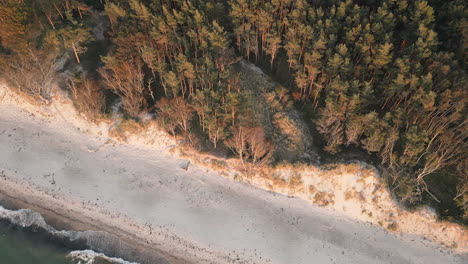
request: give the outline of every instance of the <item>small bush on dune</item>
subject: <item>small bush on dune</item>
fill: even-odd
[[[303,182],[302,180],[302,176],[298,173],[296,173],[292,175],[289,181],[290,188],[297,188],[301,186]]]
[[[144,74],[142,68],[142,64],[139,59],[134,59],[126,61],[113,62],[113,58],[105,57],[102,59],[107,62],[106,67],[99,70],[100,75],[105,86],[122,98],[123,109],[127,112],[127,114],[133,118],[137,118],[142,110],[146,109],[147,104],[146,101],[147,90],[145,85]]]
[[[317,188],[313,185],[309,185],[309,193],[312,194],[316,192],[317,190]]]
[[[118,138],[124,141],[127,141],[127,137],[128,135],[132,135],[140,133],[143,129],[142,125],[139,124],[139,123],[132,119],[128,119],[126,120],[122,120],[119,124],[109,131],[109,135],[113,137]]]
[[[268,162],[272,155],[274,148],[273,144],[268,140],[266,138],[262,127],[244,127],[240,125],[232,128],[232,136],[224,142],[226,146],[232,150],[239,158],[246,169],[245,161],[250,161],[254,165],[264,164]]]
[[[397,223],[396,222],[392,222],[387,225],[387,229],[393,231],[397,231],[398,227]]]
[[[55,63],[57,56],[54,50],[44,48],[41,51],[29,46],[25,48],[24,53],[13,54],[0,58],[0,73],[8,82],[10,84],[20,92],[38,99],[42,102],[47,102],[50,100],[52,89],[56,81]]]
[[[330,204],[334,204],[334,194],[326,192],[321,191],[321,192],[316,193],[314,197],[314,203],[320,206],[326,206]]]
[[[190,122],[194,115],[194,111],[182,97],[176,97],[174,98],[162,98],[156,103],[156,107],[159,109],[158,114],[158,121],[163,128],[174,136],[175,136],[177,128],[181,129],[186,134],[190,129]]]
[[[210,166],[212,169],[219,170],[225,170],[227,167],[227,163],[225,161],[221,160],[211,159],[210,162]]]
[[[93,119],[99,118],[102,114],[105,107],[105,98],[103,93],[97,82],[88,78],[83,78],[81,81],[77,82],[70,80],[69,85],[73,102],[78,111],[84,113],[84,115]]]

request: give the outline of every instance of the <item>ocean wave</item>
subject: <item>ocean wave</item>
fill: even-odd
[[[51,239],[58,241],[70,248],[80,249],[83,248],[88,248],[88,250],[78,250],[70,252],[70,257],[77,263],[83,264],[102,263],[102,262],[116,264],[139,264],[135,262],[129,262],[119,258],[109,257],[101,253],[96,253],[93,249],[108,255],[127,256],[127,247],[116,236],[100,231],[68,231],[64,230],[60,231],[47,224],[42,215],[30,209],[10,210],[0,206],[0,219],[6,220],[13,224],[21,227],[27,229],[44,232],[51,235]],[[168,263],[166,262],[155,262],[158,263]]]
[[[15,211],[10,210],[3,208],[5,207],[0,206],[0,219],[5,219],[10,221],[11,223],[24,228],[32,227],[41,228],[49,232],[57,231],[45,222],[44,218],[38,213],[32,210],[28,209],[22,209]]]
[[[124,260],[120,258],[117,258],[109,257],[101,253],[98,253],[91,250],[77,250],[69,253],[68,257],[72,259],[76,264],[87,264],[102,263],[97,261],[104,261],[108,263],[117,264],[139,264],[135,262],[129,262]]]

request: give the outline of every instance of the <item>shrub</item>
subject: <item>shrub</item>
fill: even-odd
[[[82,81],[76,82],[70,79],[69,86],[71,91],[72,97],[73,102],[78,111],[84,113],[88,117],[95,119],[101,116],[103,111],[105,107],[105,98],[103,93],[96,81],[90,79],[85,77]]]
[[[334,204],[334,194],[326,192],[321,191],[321,192],[316,193],[314,197],[314,203],[320,206],[326,206],[330,204]]]
[[[159,109],[158,114],[158,120],[161,126],[167,131],[171,133],[175,136],[175,131],[177,127],[184,131],[184,132],[188,132],[190,128],[190,122],[194,115],[194,111],[187,103],[182,97],[177,97],[173,98],[162,98],[156,103],[156,107]]]
[[[309,188],[309,193],[312,194],[316,192],[317,190],[317,189],[314,185],[310,185]]]
[[[240,159],[245,169],[245,161],[250,160],[253,165],[262,164],[267,163],[270,159],[274,149],[273,145],[270,141],[266,139],[263,128],[261,127],[250,127],[236,126],[232,128],[232,137],[225,141],[226,146],[232,150]]]
[[[392,222],[387,225],[387,229],[393,231],[397,231],[398,227],[397,223],[396,222]]]
[[[51,92],[56,79],[55,67],[56,53],[53,49],[46,49],[38,50],[32,47],[28,46],[22,53],[14,54],[6,56],[0,60],[0,72],[11,85],[21,92],[31,96],[44,102],[48,102],[51,96]]]
[[[289,183],[289,184],[291,188],[296,188],[303,184],[302,180],[302,176],[298,173],[293,174],[290,178]]]
[[[122,104],[124,109],[131,117],[136,118],[146,106],[144,78],[141,61],[137,60],[121,61],[120,62],[110,63],[111,58],[106,58],[106,68],[101,68],[99,72],[107,88],[111,90],[122,98]]]
[[[127,141],[127,135],[132,134],[136,134],[142,131],[143,127],[137,122],[136,121],[131,119],[126,119],[128,120],[124,120],[121,122],[119,124],[109,131],[109,135],[113,137],[119,138],[120,140]]]

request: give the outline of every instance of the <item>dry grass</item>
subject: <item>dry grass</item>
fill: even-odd
[[[116,138],[123,141],[127,141],[128,136],[137,134],[143,131],[144,127],[137,122],[131,119],[127,119],[129,120],[124,120],[117,125],[112,129],[109,131],[109,135],[112,137]]]
[[[331,171],[336,169],[339,168],[339,164],[326,164],[322,166],[321,165],[321,169],[324,171]]]
[[[125,132],[131,134],[136,134],[140,133],[143,129],[144,127],[134,120],[132,119],[129,119],[122,121],[120,124],[121,129]]]
[[[261,178],[271,180],[271,177],[269,175],[271,174],[270,169],[266,168],[262,168],[256,171],[256,176],[260,177]]]
[[[367,215],[371,218],[373,215],[374,214],[370,211],[366,209],[362,209],[364,210],[361,210],[361,212],[363,215]]]
[[[356,180],[357,183],[361,183],[364,187],[366,184],[366,182],[364,178],[360,178]]]
[[[290,177],[289,181],[289,185],[291,189],[295,189],[301,187],[303,183],[302,178],[302,177],[299,173],[295,173]]]
[[[359,175],[359,174],[362,170],[361,166],[360,165],[356,163],[352,163],[345,166],[344,169],[345,172],[350,174]]]
[[[46,105],[50,104],[51,101],[37,100],[39,99],[35,96],[24,92],[19,89],[14,88],[14,86],[10,86],[12,87],[6,88],[8,89],[23,100],[30,104],[35,106]],[[6,96],[6,95],[7,94],[3,95]]]
[[[372,198],[372,202],[375,204],[378,204],[380,201],[380,197],[379,196],[375,196]]]
[[[387,229],[391,231],[397,231],[398,227],[397,223],[396,222],[392,222],[387,225]]]
[[[274,174],[273,173],[271,180],[273,184],[273,186],[281,188],[286,188],[288,186],[288,182],[282,177],[280,175]]]
[[[281,161],[283,162],[278,163],[274,168],[278,170],[284,170],[299,171],[317,169],[313,166],[309,165],[305,163],[290,163],[286,161]]]
[[[314,197],[314,203],[320,206],[326,206],[331,204],[332,206],[334,203],[334,194],[328,192],[324,192],[323,191],[316,193]]]
[[[317,188],[313,185],[309,185],[309,193],[312,194],[316,192],[317,190]]]
[[[227,169],[227,163],[224,161],[223,160],[211,159],[209,163],[210,168],[214,169],[219,171]]]
[[[82,82],[76,83],[71,80],[69,86],[71,93],[71,97],[74,105],[78,111],[82,113],[88,118],[94,121],[102,117],[105,104],[105,98],[101,88],[99,87],[97,82],[91,79],[85,78]]]
[[[361,173],[362,177],[365,178],[371,177],[375,176],[375,171],[371,169],[364,169],[366,170],[362,170]]]
[[[343,174],[343,170],[341,166],[336,164],[329,164],[322,166],[320,169],[319,176],[323,178],[329,179],[338,176],[336,175],[341,175]]]
[[[243,177],[240,175],[236,173],[233,178],[235,181],[242,181]]]
[[[346,191],[345,194],[345,200],[349,200],[354,198],[355,197],[354,195],[355,191]]]

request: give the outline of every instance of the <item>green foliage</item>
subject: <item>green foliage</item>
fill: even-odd
[[[25,45],[28,37],[27,34],[27,30],[30,29],[30,25],[32,21],[30,19],[32,12],[26,4],[14,1],[6,1],[0,4],[0,17],[3,19],[0,19],[0,46],[7,50],[18,50],[23,49]]]

